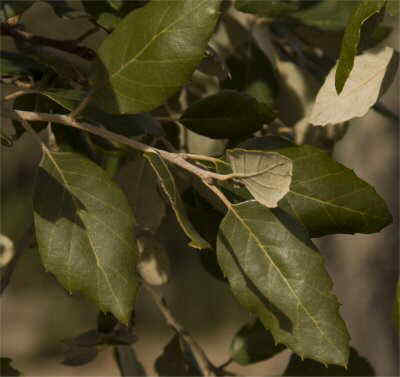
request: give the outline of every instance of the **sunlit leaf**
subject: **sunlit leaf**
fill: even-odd
[[[335,76],[335,88],[338,94],[341,93],[350,74],[353,68],[355,55],[357,54],[357,49],[360,41],[361,29],[364,23],[371,17],[379,12],[385,4],[387,0],[363,0],[354,11],[350,18],[343,37],[341,50],[338,64]]]
[[[115,113],[137,113],[151,110],[159,106],[180,89],[190,78],[196,67],[202,59],[209,39],[215,27],[219,14],[219,0],[196,0],[174,1],[152,1],[147,5],[127,15],[110,36],[105,39],[98,51],[99,60],[97,62],[98,73],[97,82],[97,90],[93,98],[98,106],[108,112]]]
[[[391,47],[384,47],[366,51],[354,59],[354,67],[344,87],[342,92],[338,95],[335,88],[335,74],[337,67],[332,68],[318,94],[311,114],[309,118],[309,122],[315,125],[337,124],[358,117],[364,116],[368,111],[378,100],[392,82],[393,78],[398,66],[398,54]]]
[[[237,178],[239,182],[243,183],[256,200],[267,207],[276,207],[278,203],[287,193],[291,184],[292,172],[292,163],[290,159],[278,153],[273,152],[255,151],[250,151],[243,149],[227,150],[227,156],[231,164],[233,172],[242,176]]]
[[[258,102],[255,98],[243,93],[231,90],[222,90],[216,94],[208,96],[193,103],[189,107],[181,116],[180,121],[184,126],[193,131],[204,136],[217,139],[226,138],[236,138],[252,134],[261,128],[265,124],[272,122],[276,116],[276,112],[266,104]]]
[[[325,151],[308,145],[298,146],[290,146],[285,139],[281,144],[275,141],[271,143],[269,138],[254,138],[242,144],[242,148],[272,150],[290,159],[293,165],[293,173],[290,191],[279,203],[279,207],[284,210],[305,226],[313,238],[329,234],[342,233],[376,233],[392,222],[392,217],[385,202],[376,192],[374,188],[360,178],[351,170],[331,158]],[[233,190],[244,200],[248,200],[249,196],[245,191]],[[232,187],[224,186],[231,190]]]
[[[156,173],[161,186],[169,201],[175,213],[177,219],[185,234],[189,237],[191,241],[189,245],[194,248],[201,249],[209,248],[210,246],[208,242],[204,240],[193,226],[189,220],[173,176],[169,170],[167,165],[163,159],[156,153],[146,153],[144,156],[146,157]]]
[[[246,365],[269,359],[271,358],[286,348],[283,344],[275,344],[274,339],[269,330],[266,330],[262,323],[257,318],[257,320],[247,324],[240,329],[235,335],[230,346],[230,355],[234,361],[242,365]]]
[[[349,337],[345,324],[339,314],[339,304],[332,292],[332,282],[324,267],[323,260],[303,228],[280,209],[269,209],[254,201],[249,201],[232,206],[221,224],[217,244],[217,249],[219,264],[227,277],[234,295],[244,307],[257,315],[266,328],[270,330],[276,342],[285,344],[297,354],[326,363],[346,366],[349,353]]]
[[[374,376],[375,374],[374,370],[367,359],[359,355],[355,349],[351,347],[350,352],[349,361],[346,369],[340,366],[332,365],[328,367],[318,362],[309,359],[301,360],[302,359],[293,353],[290,359],[289,363],[284,372],[283,376],[357,376]]]
[[[127,201],[122,191],[96,164],[78,154],[57,152],[44,156],[39,168],[35,190],[34,203],[34,212],[36,236],[44,267],[56,276],[60,283],[70,292],[80,292],[95,302],[101,310],[112,313],[122,322],[127,324],[130,318],[138,286],[135,270],[137,255],[137,247],[133,237],[134,219]]]

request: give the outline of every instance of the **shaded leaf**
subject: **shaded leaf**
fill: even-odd
[[[301,22],[302,24],[329,31],[339,31],[345,28],[351,15],[358,3],[358,1],[328,0],[322,0],[314,3],[313,5],[290,14],[291,17]]]
[[[349,361],[346,369],[342,367],[334,365],[327,367],[325,365],[309,359],[303,360],[295,354],[292,354],[283,376],[374,376],[375,374],[374,370],[367,359],[359,355],[355,349],[351,347],[350,352]]]
[[[143,6],[147,3],[147,0],[124,0],[120,1],[102,0],[83,0],[82,3],[86,12],[91,15],[95,22],[107,30],[112,31],[125,16],[132,11]]]
[[[13,0],[6,0],[1,2],[0,7],[0,22],[3,22],[10,18],[21,14],[27,10],[29,8],[30,8],[34,1],[32,0],[25,0],[27,1],[21,0],[17,1]]]
[[[152,135],[159,136],[164,135],[164,132],[161,126],[150,114],[146,113],[130,115],[115,115],[107,113],[100,109],[90,104],[89,104],[80,115],[81,116],[89,121],[101,124],[114,132],[121,134],[128,137],[136,136],[145,133]],[[70,111],[74,110],[83,100],[87,95],[87,93],[83,91],[59,89],[61,90],[42,91],[41,94],[49,98],[57,103],[61,106]]]
[[[322,258],[308,237],[307,232],[289,216],[279,209],[271,210],[254,201],[248,201],[231,207],[221,224],[217,244],[218,260],[235,296],[243,306],[258,316],[265,327],[270,330],[276,342],[285,344],[294,352],[304,357],[308,357],[326,363],[346,366],[349,352],[349,337],[345,324],[339,314],[339,304],[332,292],[332,282],[324,267]]]
[[[167,165],[163,159],[156,153],[146,153],[144,155],[147,159],[156,173],[160,184],[170,203],[178,221],[184,232],[191,239],[189,246],[199,249],[209,248],[210,246],[208,242],[204,240],[193,226],[189,220],[173,176],[169,170]]]
[[[117,363],[120,372],[122,376],[148,376],[143,366],[139,361],[136,354],[135,350],[130,346],[118,346],[114,348],[114,357]]]
[[[96,347],[86,347],[74,346],[69,349],[66,353],[64,360],[63,359],[62,364],[69,366],[80,366],[85,365],[94,360],[97,356],[98,352]]]
[[[351,16],[347,26],[343,37],[340,55],[335,76],[335,87],[338,95],[341,93],[350,74],[353,68],[355,55],[357,54],[358,45],[360,41],[361,29],[364,23],[371,17],[379,12],[385,4],[387,0],[363,0],[357,7]]]
[[[188,361],[184,350],[182,346],[182,341],[177,333],[171,340],[164,348],[163,353],[156,359],[154,367],[159,376],[201,376],[202,374],[192,363]]]
[[[291,184],[292,172],[292,164],[291,160],[284,156],[274,152],[254,151],[250,151],[243,149],[227,150],[227,156],[231,164],[233,172],[244,176],[236,178],[239,182],[243,183],[256,200],[260,203],[268,207],[276,207],[278,203],[287,193]]]
[[[286,15],[296,11],[301,8],[301,2],[294,0],[256,0],[258,1],[250,0],[236,0],[235,5],[236,9],[242,12],[256,14],[260,16],[273,17],[277,17]]]
[[[53,273],[62,285],[70,292],[81,292],[96,303],[101,310],[112,313],[122,322],[127,324],[130,318],[138,286],[135,271],[137,255],[137,247],[133,237],[134,219],[127,201],[122,191],[96,164],[76,153],[52,153],[51,157],[45,155],[39,167],[34,198],[34,212],[36,236],[43,264],[47,271]]]
[[[94,99],[98,106],[108,112],[115,113],[137,113],[151,110],[159,106],[180,89],[190,78],[196,67],[201,61],[209,39],[217,22],[219,4],[219,0],[200,0],[166,1],[153,1],[144,7],[131,13],[120,22],[114,32],[104,40],[98,51],[97,70],[98,68],[97,89]]]
[[[129,202],[134,211],[137,224],[139,228],[156,231],[160,225],[166,213],[166,205],[158,190],[158,177],[149,163],[142,155],[138,153],[137,157],[123,166],[117,178],[122,188],[128,197]]]
[[[227,58],[226,62],[227,68],[231,75],[231,78],[224,80],[221,84],[221,88],[242,91],[253,97],[259,102],[265,103],[275,109],[275,101],[278,94],[278,86],[275,69],[270,61],[263,51],[258,47],[254,41],[251,42],[239,45],[232,55]]]
[[[58,17],[68,19],[72,19],[76,18],[84,16],[83,15],[83,13],[77,9],[72,7],[64,0],[43,0],[47,3],[52,7],[54,12]]]
[[[246,365],[269,359],[275,356],[286,348],[283,344],[275,344],[274,339],[269,330],[266,330],[262,323],[258,319],[243,326],[235,335],[230,346],[230,355],[233,360],[241,365]]]
[[[12,359],[5,357],[1,357],[0,360],[0,375],[3,376],[20,376],[23,374],[16,369],[11,366],[12,360]]]
[[[337,64],[329,73],[323,85],[319,91],[311,114],[309,118],[309,122],[315,125],[320,125],[335,124],[347,121],[356,117],[361,117],[365,115],[371,107],[375,104],[391,83],[398,66],[398,53],[389,47],[368,50],[354,59],[354,67],[342,91],[339,96],[336,91],[334,82]]]
[[[329,234],[342,233],[376,233],[392,222],[392,217],[385,202],[376,192],[374,188],[360,178],[351,170],[331,158],[325,151],[308,145],[279,148],[268,142],[268,138],[259,138],[264,140],[265,150],[274,150],[291,160],[293,165],[293,175],[289,193],[279,202],[279,206],[307,228],[312,238]],[[251,140],[247,143],[242,143],[244,148],[252,149],[252,143],[258,150],[262,145],[262,141],[256,142]]]
[[[38,63],[31,58],[22,54],[8,51],[1,51],[0,62],[0,72],[1,76],[18,76],[16,77],[34,75],[41,74],[46,71],[46,67]]]
[[[254,98],[244,93],[240,93],[232,90],[223,90],[214,95],[209,96],[199,100],[190,105],[188,109],[181,116],[180,121],[184,126],[193,131],[204,136],[217,139],[224,138],[237,138],[251,134],[262,128],[263,124],[270,123],[276,116],[276,112],[270,108],[267,104],[260,103]]]

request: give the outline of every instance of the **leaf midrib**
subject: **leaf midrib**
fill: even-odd
[[[343,354],[338,347],[329,340],[325,333],[320,327],[317,322],[314,318],[309,312],[291,286],[288,280],[271,258],[261,242],[256,235],[252,232],[250,227],[246,223],[235,209],[235,205],[231,205],[229,209],[235,215],[238,220],[253,238],[265,255],[271,264],[281,277],[296,300],[298,304],[304,311],[312,321],[314,325],[318,330],[326,341],[341,354]]]

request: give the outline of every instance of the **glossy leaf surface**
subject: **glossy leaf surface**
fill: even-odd
[[[269,330],[266,330],[262,323],[257,318],[257,320],[242,327],[235,335],[230,346],[230,355],[234,361],[242,365],[246,365],[266,360],[275,356],[286,348],[284,345],[280,344],[276,345],[274,339]]]
[[[227,150],[227,156],[231,164],[233,172],[242,176],[237,178],[238,181],[244,184],[249,191],[258,202],[268,207],[276,207],[279,201],[288,193],[292,177],[292,163],[290,159],[278,153],[273,152],[253,151],[249,151],[242,149]]]
[[[181,116],[180,121],[184,126],[193,131],[204,136],[217,139],[242,137],[253,133],[260,129],[263,125],[272,121],[276,117],[276,112],[270,108],[267,104],[259,103],[255,98],[243,93],[231,90],[222,90],[216,94],[208,96],[193,103]]]
[[[157,175],[160,184],[170,203],[180,225],[185,233],[191,240],[189,244],[191,247],[199,249],[205,249],[210,247],[210,244],[205,240],[200,235],[190,222],[173,176],[170,171],[165,161],[156,153],[146,153],[145,155]]]
[[[319,91],[309,119],[309,122],[315,125],[337,124],[358,117],[364,116],[368,111],[378,100],[392,82],[393,78],[398,66],[398,54],[391,47],[384,47],[366,51],[354,59],[354,66],[342,92],[338,95],[335,88],[335,74],[339,68],[336,66],[330,71],[323,85]]]
[[[340,55],[335,77],[335,87],[338,94],[341,93],[348,78],[353,68],[355,55],[357,54],[357,50],[360,40],[361,28],[366,21],[374,15],[378,13],[386,3],[386,0],[363,0],[358,6],[350,18],[343,37]]]
[[[374,376],[375,374],[374,370],[367,359],[359,355],[355,349],[351,347],[350,350],[349,362],[346,369],[340,366],[332,365],[328,367],[318,362],[309,359],[301,360],[302,359],[293,353],[290,359],[289,363],[284,372],[283,376]]]
[[[332,282],[324,267],[323,260],[308,237],[307,232],[280,209],[271,210],[254,201],[248,201],[231,207],[220,227],[217,244],[218,260],[235,296],[243,306],[258,316],[264,325],[273,334],[275,341],[286,345],[299,355],[317,360],[328,364],[347,365],[349,350],[349,337],[345,324],[339,314],[339,303],[332,292]]]
[[[159,106],[180,89],[190,78],[196,67],[202,59],[209,39],[215,27],[219,14],[218,10],[220,1],[216,0],[196,0],[174,1],[152,1],[147,5],[127,15],[110,36],[105,39],[98,51],[99,60],[97,62],[98,73],[97,88],[94,99],[98,106],[107,112],[116,113],[129,113],[133,114],[151,110]]]
[[[112,313],[122,322],[127,324],[130,318],[138,286],[135,270],[137,255],[137,247],[133,237],[134,219],[127,201],[122,191],[96,164],[78,154],[57,152],[43,158],[38,173],[34,198],[34,213],[36,236],[43,264],[47,271],[52,272],[69,293],[80,292],[95,302],[101,310]]]

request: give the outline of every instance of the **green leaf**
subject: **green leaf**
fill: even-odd
[[[232,55],[227,58],[226,63],[228,70],[231,74],[231,78],[224,80],[221,84],[222,89],[228,89],[242,91],[253,97],[259,102],[265,103],[273,109],[275,108],[275,103],[279,88],[276,77],[276,72],[274,67],[268,58],[253,40],[252,42],[239,45]]]
[[[123,323],[127,324],[130,318],[138,286],[135,270],[137,255],[137,247],[133,237],[134,219],[127,201],[122,191],[96,164],[76,153],[58,153],[44,156],[38,172],[34,198],[34,212],[36,236],[43,264],[47,271],[53,273],[62,285],[70,292],[80,292],[95,302],[102,311],[110,312]]]
[[[215,94],[201,99],[193,103],[181,116],[180,121],[184,126],[193,131],[204,136],[217,139],[228,138],[237,138],[251,134],[262,128],[263,124],[270,123],[276,116],[276,112],[270,108],[267,104],[260,103],[254,98],[246,94],[231,90],[223,90]]]
[[[335,77],[335,87],[338,95],[341,93],[348,78],[353,68],[355,55],[357,54],[357,49],[360,41],[361,29],[364,23],[375,14],[379,13],[386,2],[386,0],[363,0],[355,10],[351,17],[347,26],[343,37],[340,55]]]
[[[301,1],[291,0],[236,0],[235,5],[236,9],[242,12],[254,14],[261,16],[271,17],[275,17],[284,16],[300,9],[301,5]]]
[[[158,229],[166,213],[166,207],[165,202],[161,196],[158,189],[158,178],[150,164],[141,153],[137,153],[137,157],[123,166],[117,178],[122,188],[126,193],[131,206],[134,211],[138,228],[148,229],[154,232]]]
[[[274,339],[269,330],[266,330],[262,323],[257,318],[257,320],[247,324],[240,329],[235,335],[230,346],[230,355],[233,360],[241,365],[247,365],[269,359],[284,350],[286,347],[281,344],[276,345]]]
[[[163,159],[156,153],[146,153],[144,155],[147,159],[156,173],[161,186],[169,201],[174,211],[178,221],[186,235],[191,239],[189,246],[200,249],[210,248],[210,244],[200,236],[200,235],[190,222],[187,215],[184,205],[181,198],[173,176],[169,170],[167,165]]]
[[[349,350],[349,337],[345,324],[339,314],[339,304],[332,292],[332,282],[323,265],[323,259],[309,239],[306,231],[290,217],[278,209],[271,210],[254,201],[249,201],[232,206],[222,222],[218,236],[217,249],[219,263],[229,281],[232,291],[241,304],[259,317],[264,326],[270,330],[276,342],[285,344],[297,354],[329,364],[347,365]]]
[[[396,16],[399,12],[400,8],[400,4],[399,0],[388,0],[386,4],[386,11],[392,16]]]
[[[249,151],[242,149],[227,150],[227,156],[231,164],[234,173],[243,176],[236,179],[240,182],[243,183],[256,200],[267,207],[276,207],[279,201],[288,193],[292,177],[292,163],[290,159],[278,153],[273,152],[255,151]]]
[[[5,357],[1,357],[0,360],[0,375],[3,376],[21,376],[21,372],[20,372],[11,366],[12,359]]]
[[[152,1],[146,6],[131,13],[120,22],[112,34],[105,39],[98,51],[99,60],[97,62],[98,78],[94,99],[99,107],[110,113],[137,113],[151,110],[159,106],[180,89],[190,78],[196,67],[202,59],[208,43],[219,16],[219,0],[196,0],[174,1]]]
[[[140,7],[144,6],[147,2],[146,0],[125,0],[120,1],[106,0],[83,0],[82,3],[86,12],[91,15],[95,22],[107,30],[111,32],[126,15],[132,11]]]
[[[284,210],[305,226],[313,238],[329,234],[343,233],[347,234],[360,233],[376,233],[392,222],[392,217],[385,202],[376,192],[374,188],[360,178],[351,170],[331,158],[325,151],[308,145],[278,148],[272,145],[268,149],[268,138],[258,138],[265,141],[265,150],[273,150],[290,159],[293,165],[293,174],[289,193],[279,202],[279,207]],[[252,149],[251,140],[247,144],[243,142],[242,147]],[[262,140],[255,145],[255,149],[260,149]]]
[[[309,118],[309,122],[315,125],[320,125],[335,124],[347,121],[356,117],[363,117],[384,93],[392,82],[398,67],[398,53],[389,47],[377,47],[379,48],[369,50],[358,56],[354,60],[354,67],[350,75],[342,92],[338,95],[335,88],[335,75],[339,67],[336,65],[329,73],[323,85],[319,91],[313,108]]]
[[[374,370],[366,358],[361,357],[355,349],[351,347],[350,352],[349,361],[346,369],[336,365],[327,367],[322,364],[309,359],[303,360],[296,355],[292,354],[283,376],[374,376],[375,374]]]
[[[1,76],[27,76],[36,75],[37,73],[41,74],[46,71],[46,67],[27,56],[18,53],[7,51],[1,51],[0,62],[0,72]]]
[[[78,9],[74,8],[73,8],[64,0],[43,0],[47,3],[52,7],[54,12],[58,17],[68,19],[72,19],[81,17],[83,14]]]
[[[359,3],[357,0],[353,1],[333,0],[321,0],[306,8],[290,14],[290,17],[301,22],[302,24],[328,31],[340,31],[345,28],[352,13]]]
[[[23,13],[24,12],[29,8],[30,8],[34,1],[32,0],[26,0],[28,1],[21,0],[17,1],[13,0],[6,0],[1,2],[0,7],[0,22],[3,22],[10,18],[18,15]]]

